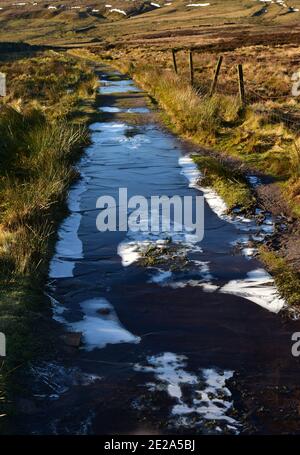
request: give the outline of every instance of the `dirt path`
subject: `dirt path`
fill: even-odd
[[[96,227],[97,209],[96,202],[99,197],[108,195],[116,198],[120,187],[126,187],[129,195],[200,195],[195,168],[182,142],[155,123],[147,105],[145,96],[132,82],[114,71],[103,68],[99,76],[102,80],[98,121],[91,125],[92,142],[78,166],[82,178],[71,189],[69,197],[70,216],[61,224],[55,255],[50,266],[48,292],[51,297],[55,320],[65,328],[70,343],[70,332],[82,333],[82,347],[62,346],[59,356],[32,366],[30,381],[30,405],[23,407],[13,423],[17,433],[60,434],[166,434],[279,433],[292,432],[299,433],[299,360],[291,355],[291,334],[300,330],[300,322],[286,320],[277,313],[283,305],[271,278],[255,258],[236,246],[246,236],[260,234],[254,221],[241,218],[231,219],[221,213],[221,203],[213,193],[205,192],[205,235],[201,244],[182,233],[170,240],[167,232],[153,236],[129,232],[99,232]],[[145,252],[149,246],[156,248],[163,246],[163,256],[159,263],[145,261]]]

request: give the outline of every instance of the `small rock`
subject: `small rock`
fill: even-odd
[[[61,337],[64,342],[67,346],[74,347],[78,348],[80,346],[82,337],[82,332],[67,332]]]
[[[111,311],[109,307],[103,307],[105,308],[101,308],[97,310],[97,314],[98,313],[102,315],[106,315],[110,314]]]

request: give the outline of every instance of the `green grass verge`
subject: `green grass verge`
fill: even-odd
[[[238,207],[245,212],[251,209],[255,201],[255,199],[242,173],[237,170],[231,168],[220,160],[214,157],[193,155],[193,159],[201,171],[204,176],[200,185],[213,187],[225,202],[229,212],[233,209]]]
[[[286,263],[285,259],[280,257],[274,252],[269,250],[265,246],[260,248],[260,258],[270,272],[274,277],[276,285],[281,295],[286,301],[290,306],[299,307],[300,303],[300,273],[295,271]]]
[[[48,264],[55,239],[55,233],[59,222],[66,213],[65,200],[69,185],[77,176],[74,164],[80,155],[83,146],[88,144],[89,136],[85,125],[87,106],[91,106],[96,95],[96,77],[87,65],[69,56],[58,53],[50,52],[31,59],[7,62],[6,67],[7,77],[10,82],[8,95],[0,107],[0,312],[0,331],[6,335],[7,343],[7,356],[1,361],[0,376],[0,415],[4,415],[12,409],[10,400],[16,389],[18,373],[28,366],[29,361],[51,348],[53,334],[48,334],[50,309],[49,302],[43,292],[44,282],[47,275]],[[3,425],[3,416],[0,422]]]

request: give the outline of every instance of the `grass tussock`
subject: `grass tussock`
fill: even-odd
[[[13,273],[25,273],[37,267],[44,256],[47,240],[51,233],[48,217],[51,212],[51,207],[63,200],[66,191],[75,174],[72,165],[74,150],[88,140],[87,133],[83,125],[76,125],[64,120],[54,120],[50,123],[43,112],[27,111],[24,115],[11,108],[7,107],[0,112],[0,127],[3,132],[0,141],[1,152],[0,157],[1,172],[0,177],[0,221],[2,228],[15,233],[10,248],[6,248],[6,254],[2,257],[6,265],[11,262],[11,269]]]
[[[291,173],[294,178],[300,178],[300,141],[299,137],[296,141],[295,139],[294,146],[291,148],[290,155]]]
[[[235,121],[237,118],[239,107],[236,98],[216,95],[210,97],[206,95],[202,95],[189,85],[189,82],[168,71],[163,71],[158,75],[155,69],[152,70],[141,68],[134,72],[134,76],[141,85],[157,100],[168,115],[171,122],[179,133],[197,140],[205,141],[206,144],[214,144],[219,130],[224,123]]]

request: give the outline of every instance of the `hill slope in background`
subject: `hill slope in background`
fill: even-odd
[[[259,29],[267,25],[287,28],[286,32],[293,32],[289,25],[294,25],[295,31],[300,18],[300,0],[270,0],[264,2],[260,0],[212,0],[208,2],[193,0],[146,0],[101,0],[97,1],[77,0],[68,0],[62,3],[58,1],[13,1],[0,0],[0,41],[14,41],[23,40],[37,44],[58,44],[96,42],[106,41],[112,43],[125,40],[126,41],[145,39],[147,34],[152,34],[152,39],[164,39],[170,31],[177,31],[180,36],[190,37],[194,34],[190,31],[202,27],[203,31],[212,26],[235,27],[247,26]],[[181,38],[181,45],[190,42],[197,45],[191,38]]]

